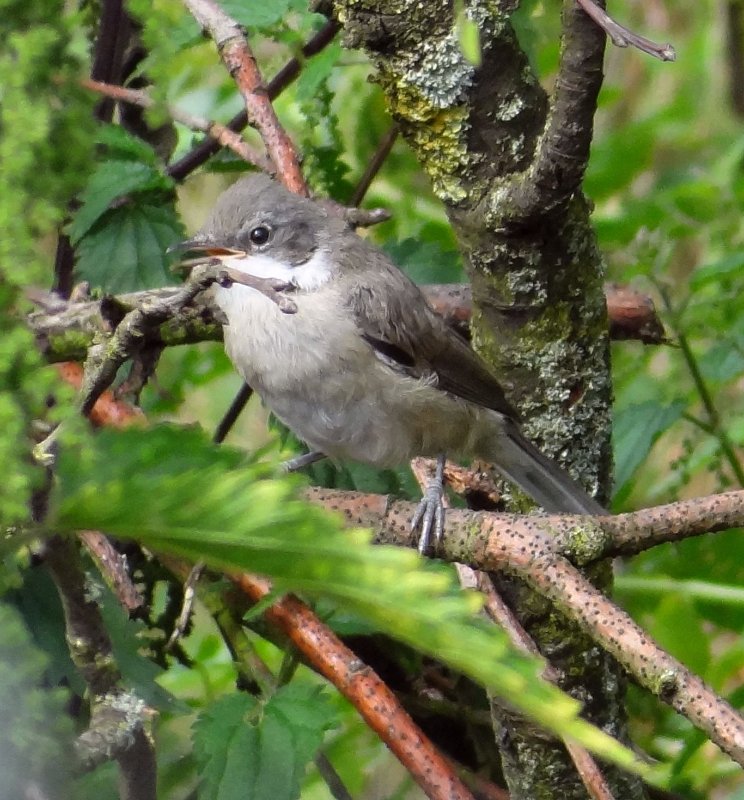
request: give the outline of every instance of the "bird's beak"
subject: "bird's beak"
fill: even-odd
[[[234,255],[245,255],[244,251],[223,245],[207,237],[197,235],[190,239],[171,245],[166,251],[168,254],[178,252],[191,252],[204,254],[208,256],[216,257]]]

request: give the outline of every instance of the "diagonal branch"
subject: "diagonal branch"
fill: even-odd
[[[473,800],[473,796],[428,738],[417,727],[387,685],[348,648],[302,601],[290,595],[283,597],[271,605],[265,612],[266,619],[282,630],[297,648],[317,670],[332,682],[344,696],[354,704],[368,724],[407,768],[413,777],[431,800]],[[269,582],[254,576],[242,575],[233,579],[243,592],[256,603],[271,593]]]
[[[262,170],[267,171],[270,166],[265,156],[257,152],[247,144],[239,134],[231,130],[226,126],[183,111],[173,106],[168,106],[167,111],[172,119],[193,130],[204,132],[214,138],[219,144],[232,150],[238,157]],[[132,89],[89,79],[79,81],[83,87],[115,100],[147,109],[156,106],[155,102],[146,91],[139,89]]]
[[[239,24],[225,13],[214,0],[183,0],[186,6],[199,24],[214,40],[223,62],[236,83],[245,103],[248,120],[259,132],[282,183],[291,191],[304,195],[309,194],[300,168],[299,159],[293,144],[281,125],[273,108],[255,58]]]
[[[589,581],[565,556],[573,547],[576,561],[582,564],[607,555],[592,548],[592,531],[597,528],[601,543],[605,521],[611,526],[613,517],[590,518],[565,515],[521,515],[480,513],[453,509],[448,512],[446,530],[438,555],[446,560],[463,563],[478,569],[516,575],[557,606],[607,652],[611,653],[637,682],[688,719],[739,764],[744,765],[744,720],[734,709],[680,662],[662,649],[648,634]],[[379,542],[415,546],[408,526],[416,504],[379,496],[312,488],[305,491],[308,498],[345,515],[351,525],[372,527]],[[726,504],[731,503],[738,514],[732,512],[725,521],[740,525],[744,522],[744,490],[720,496]],[[660,520],[674,505],[655,510]],[[719,515],[718,522],[723,524],[724,516]],[[573,535],[566,534],[573,527]]]
[[[209,136],[180,159],[169,166],[166,171],[173,178],[178,181],[182,180],[204,163],[221,148],[220,142]],[[292,57],[267,84],[267,94],[270,100],[274,99],[300,74],[302,63],[301,57]],[[330,20],[304,44],[301,50],[302,58],[310,58],[320,52],[332,41],[339,29],[338,23],[334,20]],[[248,125],[248,114],[244,108],[228,122],[226,128],[238,133]]]

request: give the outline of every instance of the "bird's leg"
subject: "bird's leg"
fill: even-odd
[[[325,454],[320,451],[312,451],[289,459],[282,464],[282,467],[285,472],[295,472],[320,460],[326,458]]]
[[[411,531],[420,530],[418,549],[421,554],[425,553],[429,545],[430,539],[433,531],[436,544],[440,543],[443,533],[445,512],[443,503],[444,483],[444,469],[447,456],[443,453],[437,457],[435,474],[428,484],[412,520]]]

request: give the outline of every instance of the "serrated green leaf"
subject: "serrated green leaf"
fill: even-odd
[[[169,189],[174,183],[149,164],[126,160],[110,160],[101,164],[92,175],[80,197],[83,206],[75,213],[72,221],[66,228],[73,244],[77,244],[99,218],[107,212],[112,202],[116,199],[136,191],[158,189]]]
[[[241,24],[250,29],[263,29],[275,25],[284,19],[291,6],[291,0],[264,0],[260,4],[252,0],[222,0],[221,5],[223,10]]]
[[[135,136],[120,126],[111,124],[99,128],[97,138],[98,143],[104,145],[108,157],[114,160],[121,160],[144,163],[154,167],[158,166],[158,158],[150,145],[142,139]]]
[[[200,768],[201,781],[199,794],[200,800],[231,800],[246,797],[246,789],[256,762],[255,733],[246,720],[258,705],[258,700],[245,693],[235,693],[220,698],[196,720],[193,727],[194,753]]]
[[[643,461],[658,438],[675,422],[681,417],[687,405],[685,401],[677,401],[665,406],[654,399],[643,403],[627,407],[615,415],[613,430],[613,436],[615,471],[615,493],[619,492],[631,478],[637,468]]]
[[[474,594],[461,592],[450,569],[440,564],[424,563],[414,552],[400,548],[370,546],[368,532],[342,530],[338,519],[324,510],[295,498],[296,476],[267,477],[265,467],[245,462],[239,465],[228,449],[217,448],[194,431],[165,426],[148,430],[102,431],[85,443],[62,443],[57,463],[57,478],[50,526],[57,530],[99,529],[123,538],[132,537],[156,551],[166,551],[228,571],[249,571],[269,576],[278,590],[293,590],[338,601],[392,636],[463,671],[554,732],[570,736],[604,757],[632,769],[643,770],[632,754],[615,741],[577,717],[579,704],[540,678],[538,662],[513,650],[504,633],[475,615],[481,600]]]
[[[292,800],[299,796],[300,783],[307,765],[322,744],[324,732],[330,727],[335,714],[325,695],[318,687],[302,686],[292,684],[281,688],[263,704],[241,692],[222,697],[200,716],[194,725],[195,752],[202,768],[203,780],[199,797],[205,800]]]
[[[133,291],[167,285],[174,280],[168,268],[173,259],[165,253],[168,247],[184,238],[184,230],[171,204],[154,205],[154,199],[130,204],[106,212],[80,241],[76,275],[78,279],[87,280],[94,286],[113,293]]]
[[[333,42],[318,54],[307,60],[297,81],[295,91],[298,102],[305,102],[313,98],[322,84],[327,80],[338,61],[342,52],[341,43]]]

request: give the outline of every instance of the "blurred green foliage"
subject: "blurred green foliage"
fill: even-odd
[[[740,486],[744,440],[744,223],[744,119],[732,106],[730,70],[725,9],[709,0],[675,4],[633,3],[616,10],[633,30],[674,43],[679,61],[667,65],[610,45],[585,190],[595,203],[594,221],[611,280],[631,283],[654,296],[674,345],[651,347],[630,341],[614,345],[616,511]],[[95,129],[92,113],[95,98],[76,87],[76,78],[88,74],[95,8],[34,0],[0,3],[0,343],[0,459],[3,464],[0,511],[4,529],[28,522],[30,499],[46,480],[31,458],[31,448],[49,429],[45,426],[73,411],[71,396],[42,365],[31,335],[19,322],[28,308],[21,287],[51,284],[55,234],[64,224],[78,247],[77,277],[106,292],[142,288],[172,281],[163,250],[184,234],[174,204],[175,187],[150,149],[115,126]],[[740,532],[734,531],[658,548],[623,565],[618,581],[618,598],[655,637],[736,704],[742,702],[743,557]],[[108,618],[129,682],[162,710],[157,737],[163,797],[186,797],[206,756],[230,731],[208,729],[215,708],[233,701],[235,670],[215,623],[202,611],[185,646],[189,658],[158,672],[149,660],[146,627],[123,620],[110,610]],[[277,112],[304,153],[305,171],[315,189],[345,201],[391,123],[365,57],[333,45],[305,63],[302,75],[276,102]],[[209,118],[225,120],[242,107],[233,83],[179,0],[131,0],[128,10],[142,25],[140,37],[149,54],[137,69],[152,81],[151,96]],[[0,587],[14,589],[1,607],[0,650],[12,646],[28,672],[17,674],[29,696],[23,714],[44,746],[57,747],[33,727],[41,712],[61,721],[61,694],[41,687],[65,679],[77,694],[83,692],[64,649],[57,596],[19,556],[2,564]],[[463,273],[444,214],[406,145],[399,138],[364,202],[392,210],[392,221],[366,232],[420,282],[460,281]],[[631,722],[635,739],[648,753],[672,764],[670,789],[687,798],[742,797],[742,774],[685,721],[638,690],[632,694]],[[216,425],[239,384],[219,346],[203,346],[164,354],[156,383],[146,389],[142,402],[150,416]],[[325,21],[300,0],[232,1],[223,5],[245,25],[265,76],[272,76]],[[329,752],[350,789],[361,794],[374,778],[374,763],[388,771],[382,748],[335,694],[337,729],[325,735]],[[559,18],[557,5],[528,0],[514,17],[519,36],[542,80],[549,86],[557,63]],[[235,171],[235,159],[221,155],[177,190],[183,219],[193,228]],[[353,465],[316,467],[324,483],[413,494],[409,473],[381,473]],[[266,444],[265,417],[255,402],[232,435],[234,441],[252,449]],[[107,796],[116,778],[112,770],[101,770],[77,783],[78,798]],[[100,480],[114,485],[127,448],[96,467]],[[278,672],[283,654],[257,635],[249,634],[266,662]],[[312,769],[303,783],[305,797],[326,798],[327,792]],[[202,137],[178,125],[177,160]],[[318,679],[300,669],[297,691],[311,697]],[[190,725],[199,716],[202,750],[193,758]],[[145,115],[155,125],[163,121],[164,110],[158,107]],[[288,435],[281,440],[285,455],[298,446]],[[95,495],[77,509],[93,516]],[[471,51],[477,52],[471,30],[462,31]],[[23,611],[23,624],[9,607],[10,602]],[[70,218],[71,200],[82,205]]]

